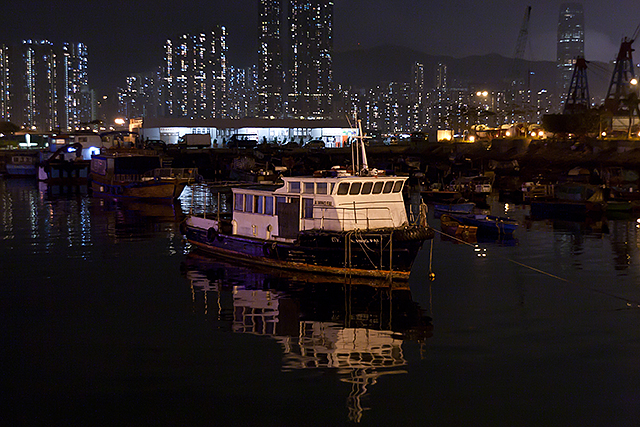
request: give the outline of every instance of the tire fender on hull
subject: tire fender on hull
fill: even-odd
[[[263,247],[263,253],[266,258],[276,258],[277,254],[276,250],[277,244],[274,242],[270,243],[265,243]]]
[[[218,236],[218,234],[217,230],[214,229],[216,228],[210,227],[207,231],[207,239],[209,242],[213,242]]]

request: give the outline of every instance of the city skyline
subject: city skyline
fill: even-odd
[[[24,39],[45,39],[57,42],[86,43],[90,52],[89,66],[90,84],[100,94],[120,86],[127,75],[146,72],[159,65],[165,41],[180,34],[212,29],[215,25],[224,25],[228,32],[228,57],[230,65],[246,67],[258,62],[258,0],[233,4],[217,1],[184,3],[177,10],[173,3],[162,0],[155,2],[151,8],[147,2],[117,0],[107,5],[95,5],[73,0],[62,2],[52,9],[44,1],[9,4],[0,20],[0,42],[17,43]],[[495,53],[512,58],[523,15],[529,1],[494,1],[484,4],[469,1],[449,2],[436,1],[418,2],[414,0],[384,1],[338,0],[334,2],[334,49],[339,52],[385,45],[399,45],[430,54],[458,57]],[[622,37],[631,35],[640,22],[640,3],[629,0],[617,2],[615,8],[594,0],[578,2],[583,5],[585,25],[585,55],[587,60],[606,61],[614,60]],[[555,61],[558,11],[562,1],[533,5],[525,59]]]

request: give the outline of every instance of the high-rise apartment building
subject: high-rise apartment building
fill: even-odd
[[[584,57],[584,18],[583,7],[581,3],[565,3],[560,6],[557,37],[557,67],[559,72],[558,85],[558,89],[562,100],[566,97],[570,84],[576,61],[578,57]]]
[[[12,113],[11,102],[12,98],[11,77],[10,70],[11,72],[10,60],[11,54],[11,50],[8,45],[0,44],[0,121],[11,121],[12,117]]]
[[[446,129],[450,127],[447,111],[449,99],[448,89],[448,78],[447,65],[444,63],[438,63],[435,72],[435,85],[434,96],[432,100],[431,116],[429,122],[435,127],[442,129]]]
[[[333,84],[332,68],[333,34],[332,26],[333,16],[333,2],[320,0],[290,0],[289,5],[289,14],[288,18],[290,33],[290,47],[288,60],[287,75],[289,80],[288,89],[288,105],[289,115],[295,117],[317,117],[327,118],[331,116],[331,103]]]
[[[226,72],[227,68],[226,59],[226,28],[218,25],[213,31],[194,34],[184,34],[174,40],[168,40],[165,45],[165,66],[163,79],[165,84],[164,114],[168,116],[196,118],[219,118],[225,116]]]
[[[258,94],[260,109],[259,115],[263,117],[281,117],[284,112],[284,58],[283,54],[284,44],[282,26],[284,26],[282,0],[260,0],[260,22],[259,41]]]
[[[4,119],[29,130],[40,132],[59,131],[63,132],[77,130],[94,119],[93,94],[88,85],[88,58],[86,45],[67,43],[57,46],[47,40],[24,40],[20,46],[10,49],[4,46],[0,55],[0,86],[2,90],[0,105]],[[10,61],[7,52],[11,53]]]
[[[412,66],[412,79],[410,83],[410,94],[411,116],[411,129],[419,129],[425,125],[424,110],[424,65],[419,62],[415,62]]]
[[[263,117],[309,117],[318,118],[331,117],[333,84],[332,65],[333,39],[333,2],[316,0],[260,0],[259,97]]]
[[[92,105],[92,91],[90,91],[88,83],[88,68],[87,70],[88,59],[87,46],[82,43],[64,43],[62,49],[62,58],[61,77],[63,80],[62,91],[63,89],[63,103],[61,123],[66,125],[67,130],[72,130],[81,128],[93,120]]]
[[[237,118],[254,117],[258,115],[257,94],[256,88],[257,84],[257,66],[242,68],[234,67],[230,66],[227,75],[227,86],[228,90],[227,101],[227,113],[230,118]]]
[[[126,83],[125,87],[118,90],[118,112],[122,117],[130,119],[135,118],[157,118],[160,95],[161,72],[158,70],[153,72],[133,74],[126,77]]]
[[[61,111],[59,101],[60,92],[58,59],[53,43],[47,40],[24,40],[22,47],[23,58],[22,67],[18,75],[23,78],[22,88],[24,93],[17,100],[21,116],[18,124],[23,126],[27,129],[45,132],[61,127]]]

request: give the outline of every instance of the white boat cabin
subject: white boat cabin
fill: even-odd
[[[354,176],[344,173],[333,176],[295,177],[283,177],[284,185],[275,189],[271,186],[238,187],[233,189],[233,234],[265,239],[288,240],[295,238],[300,231],[305,230],[345,231],[397,227],[407,224],[407,215],[402,193],[406,177],[381,176]]]

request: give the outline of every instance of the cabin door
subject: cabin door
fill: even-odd
[[[277,203],[278,217],[279,237],[288,238],[296,238],[299,232],[300,210],[299,200],[295,200],[293,203],[279,202]]]

